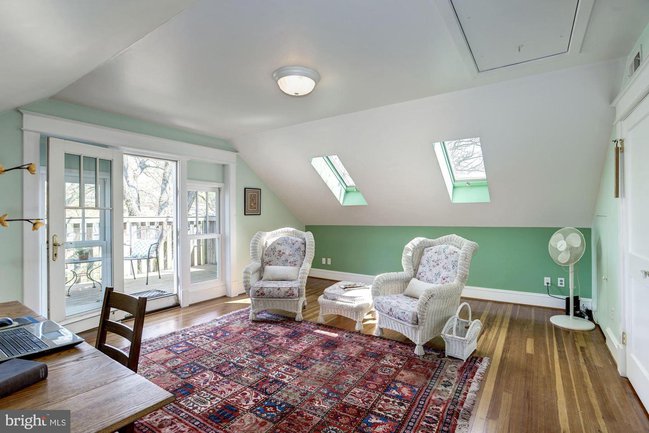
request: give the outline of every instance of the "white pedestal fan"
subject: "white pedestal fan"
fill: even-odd
[[[594,330],[595,326],[594,323],[582,318],[574,316],[574,264],[580,260],[584,253],[585,249],[585,239],[582,233],[578,230],[571,227],[567,227],[559,230],[553,234],[549,242],[548,249],[551,257],[559,266],[569,266],[569,307],[570,315],[555,315],[550,318],[551,323],[558,327],[571,330],[584,331]]]

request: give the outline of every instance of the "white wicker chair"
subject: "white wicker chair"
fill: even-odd
[[[460,301],[460,297],[467,280],[471,260],[478,248],[478,244],[453,234],[434,239],[415,238],[405,246],[402,256],[403,272],[396,272],[377,275],[372,286],[372,294],[374,305],[378,318],[375,333],[378,337],[382,335],[382,328],[392,329],[406,336],[416,344],[415,354],[424,355],[423,345],[440,334],[446,321],[455,313]],[[420,279],[437,285],[427,290],[419,299],[402,295],[410,280],[418,275],[422,258],[429,247],[430,259],[421,270]],[[446,260],[446,268],[433,261],[433,253],[445,255],[442,260]],[[430,248],[438,246],[447,246],[447,248]],[[428,278],[424,278],[428,272]]]
[[[314,255],[315,247],[314,239],[311,232],[304,232],[291,228],[283,228],[269,232],[257,232],[251,240],[250,249],[251,263],[244,268],[243,275],[244,287],[251,300],[250,320],[255,320],[257,312],[269,309],[277,309],[296,313],[295,321],[303,321],[302,310],[306,303],[305,288]],[[293,266],[300,266],[298,279],[294,281],[266,281],[262,280],[264,268],[268,265]],[[280,247],[280,253],[276,257],[271,253]],[[295,237],[303,242],[296,242]]]

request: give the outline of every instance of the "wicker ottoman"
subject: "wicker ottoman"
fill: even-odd
[[[320,307],[320,311],[318,319],[318,323],[324,323],[323,315],[334,314],[346,317],[356,321],[356,325],[355,330],[362,331],[362,321],[366,314],[372,310],[372,303],[370,286],[365,285],[355,288],[351,288],[345,289],[343,285],[353,283],[348,281],[342,281],[331,286],[325,289],[324,293],[318,299]]]

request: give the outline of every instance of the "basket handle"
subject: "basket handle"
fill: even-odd
[[[472,320],[472,313],[470,305],[466,302],[464,302],[460,304],[456,312],[456,316],[457,316],[459,320],[460,316],[460,312],[465,305],[468,310],[469,317],[468,318],[469,324]]]

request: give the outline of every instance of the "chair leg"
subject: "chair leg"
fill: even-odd
[[[156,262],[157,270],[159,278],[160,280],[161,278],[160,268],[159,261],[159,257],[156,256]]]
[[[254,321],[256,320],[256,312],[251,308],[249,316],[249,320]]]
[[[133,260],[130,260],[130,264],[133,278],[135,281],[136,277],[134,267]]]
[[[381,327],[376,326],[374,331],[374,335],[380,337],[383,335],[383,331]]]
[[[422,344],[417,344],[415,349],[414,352],[415,354],[419,356],[423,356],[425,353],[424,349]]]
[[[298,306],[297,311],[295,319],[296,322],[300,322],[303,321],[302,308],[303,310],[303,303],[306,301],[303,301],[298,304]]]
[[[146,285],[150,284],[149,283],[149,270],[150,260],[151,259],[147,258],[146,263]]]

